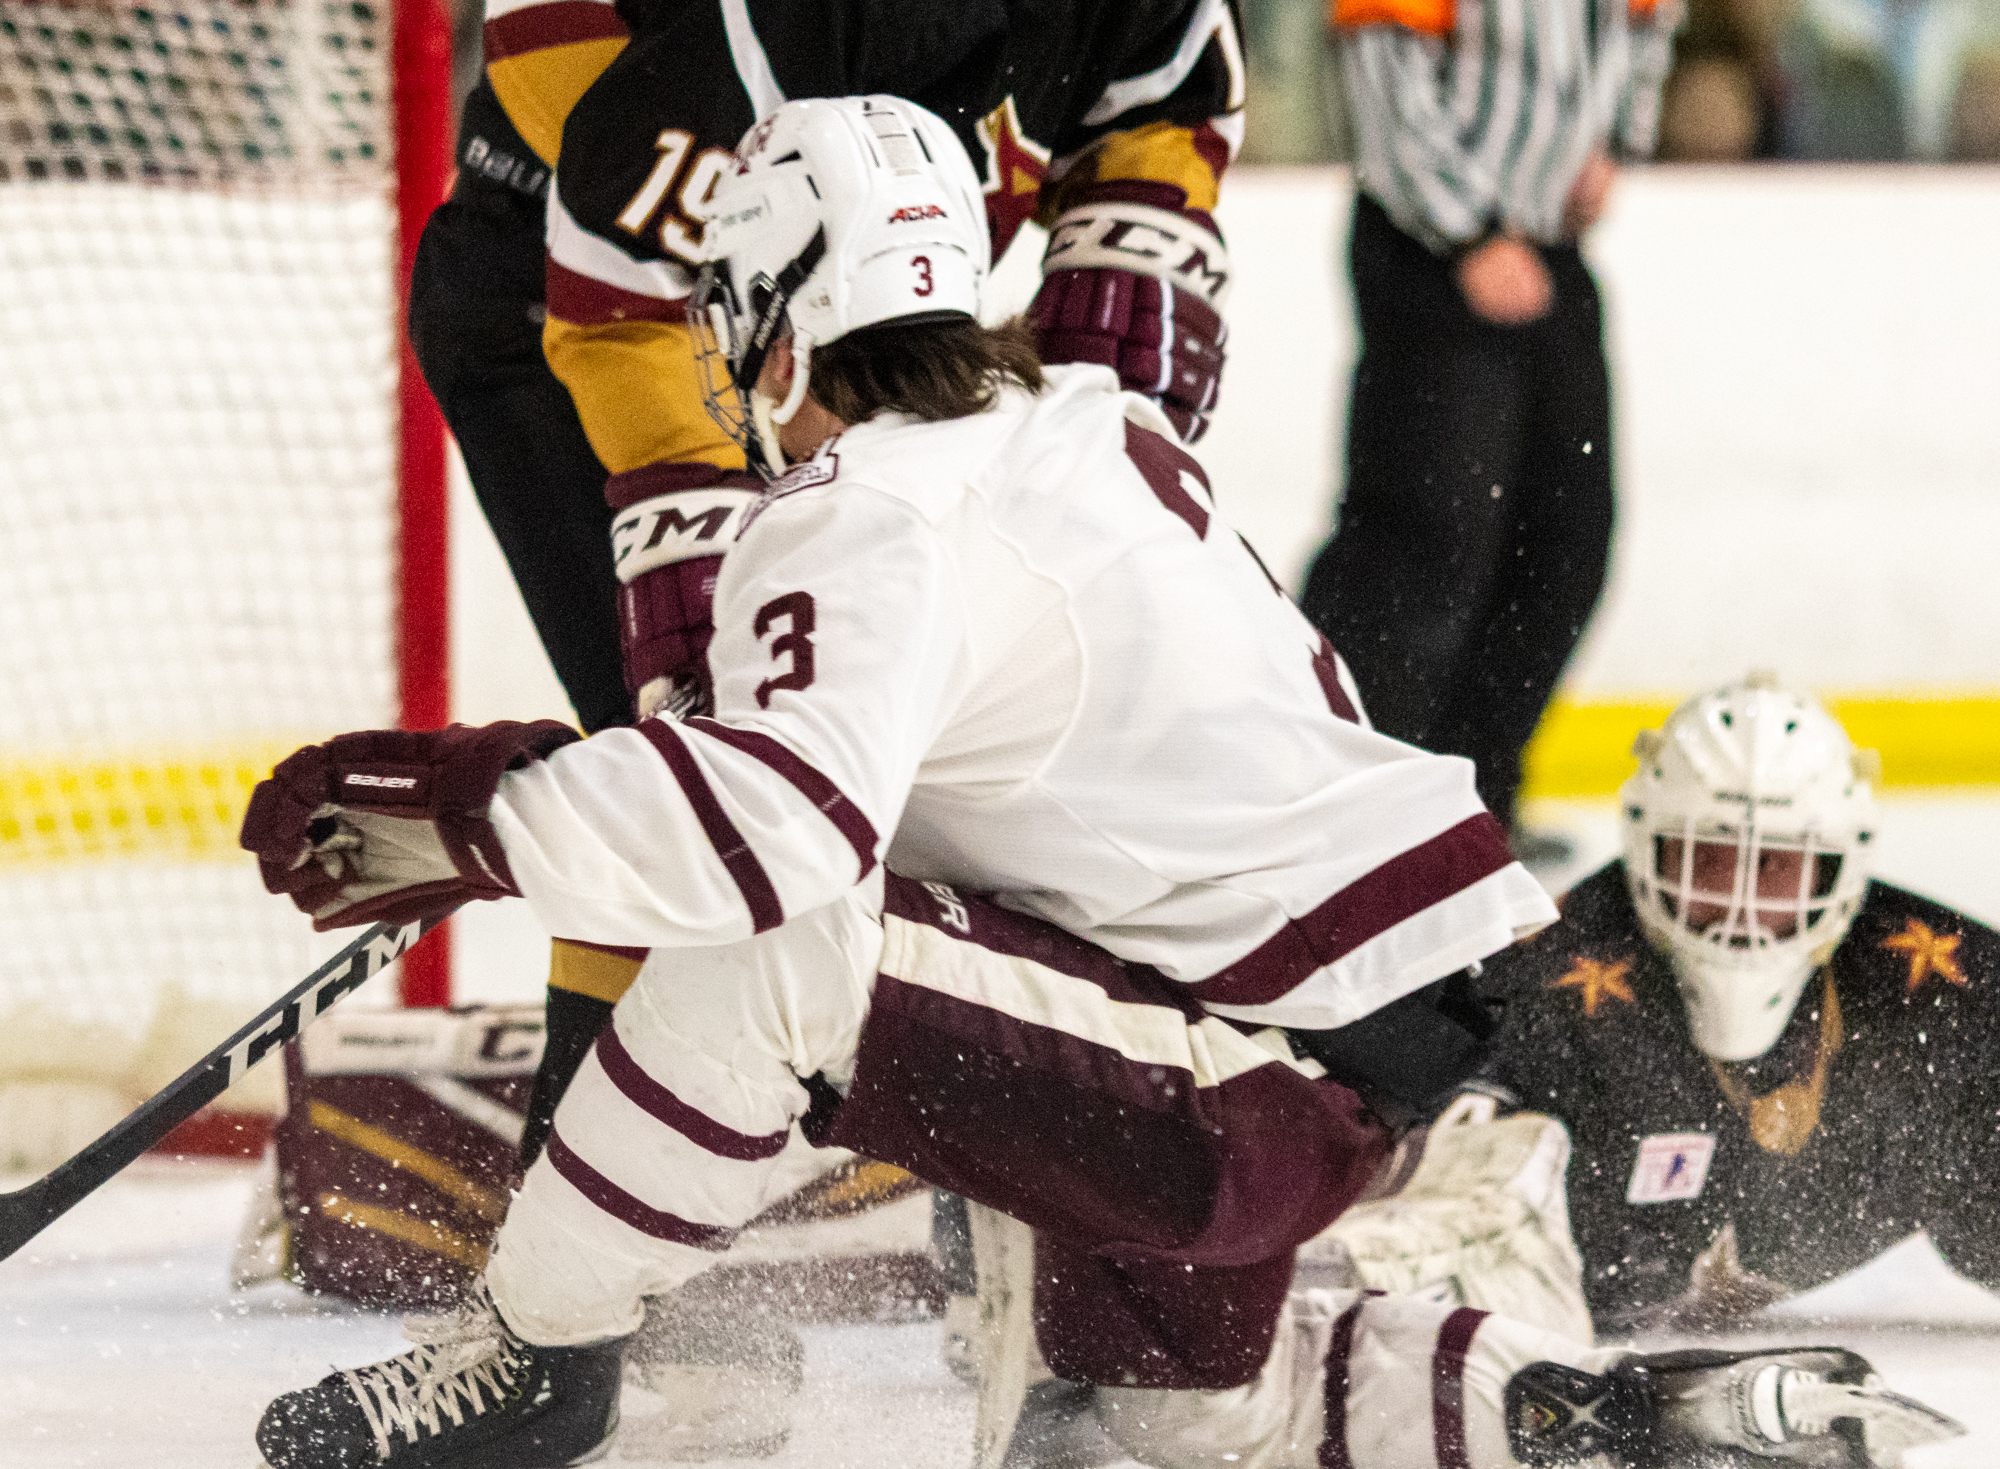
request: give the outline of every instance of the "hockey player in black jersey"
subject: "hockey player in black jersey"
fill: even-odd
[[[1591,1313],[1599,1327],[1726,1320],[1850,1270],[1920,1229],[1954,1268],[1979,1283],[2000,1287],[2000,1230],[1992,1200],[2000,1179],[2000,935],[1952,909],[1868,876],[1876,762],[1813,700],[1755,676],[1693,699],[1635,745],[1641,766],[1621,792],[1625,856],[1578,884],[1564,900],[1562,921],[1487,965],[1508,1001],[1496,1078],[1522,1107],[1560,1117],[1572,1135],[1567,1204]]]

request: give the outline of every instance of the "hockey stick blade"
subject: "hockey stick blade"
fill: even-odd
[[[375,924],[175,1080],[91,1144],[35,1182],[0,1197],[0,1261],[10,1257],[50,1224],[153,1146],[329,1009],[406,952],[448,914],[405,925]]]

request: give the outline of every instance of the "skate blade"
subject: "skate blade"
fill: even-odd
[[[1901,1410],[1893,1420],[1868,1420],[1868,1431],[1871,1447],[1875,1445],[1878,1427],[1892,1430],[1883,1436],[1892,1439],[1893,1447],[1899,1450],[1944,1442],[1966,1435],[1969,1430],[1961,1422],[1913,1398],[1887,1389],[1873,1389],[1874,1397]]]

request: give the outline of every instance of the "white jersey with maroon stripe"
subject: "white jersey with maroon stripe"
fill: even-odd
[[[1309,1028],[1343,1025],[1498,948],[1556,915],[1474,793],[1471,766],[1371,732],[1339,661],[1217,515],[1204,474],[1149,403],[1118,391],[1107,369],[1055,369],[1045,393],[1008,392],[991,412],[940,424],[884,416],[848,431],[771,488],[726,559],[714,602],[715,717],[605,732],[503,780],[492,811],[517,882],[554,934],[620,944],[711,945],[738,940],[833,900],[884,859],[899,872],[983,892],[1182,982],[1219,1013]]]

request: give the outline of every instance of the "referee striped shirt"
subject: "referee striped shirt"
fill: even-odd
[[[1356,137],[1358,182],[1403,230],[1445,254],[1498,229],[1550,244],[1561,239],[1564,198],[1592,152],[1643,158],[1654,147],[1660,98],[1681,0],[1330,0],[1333,18],[1341,33],[1343,73]]]

